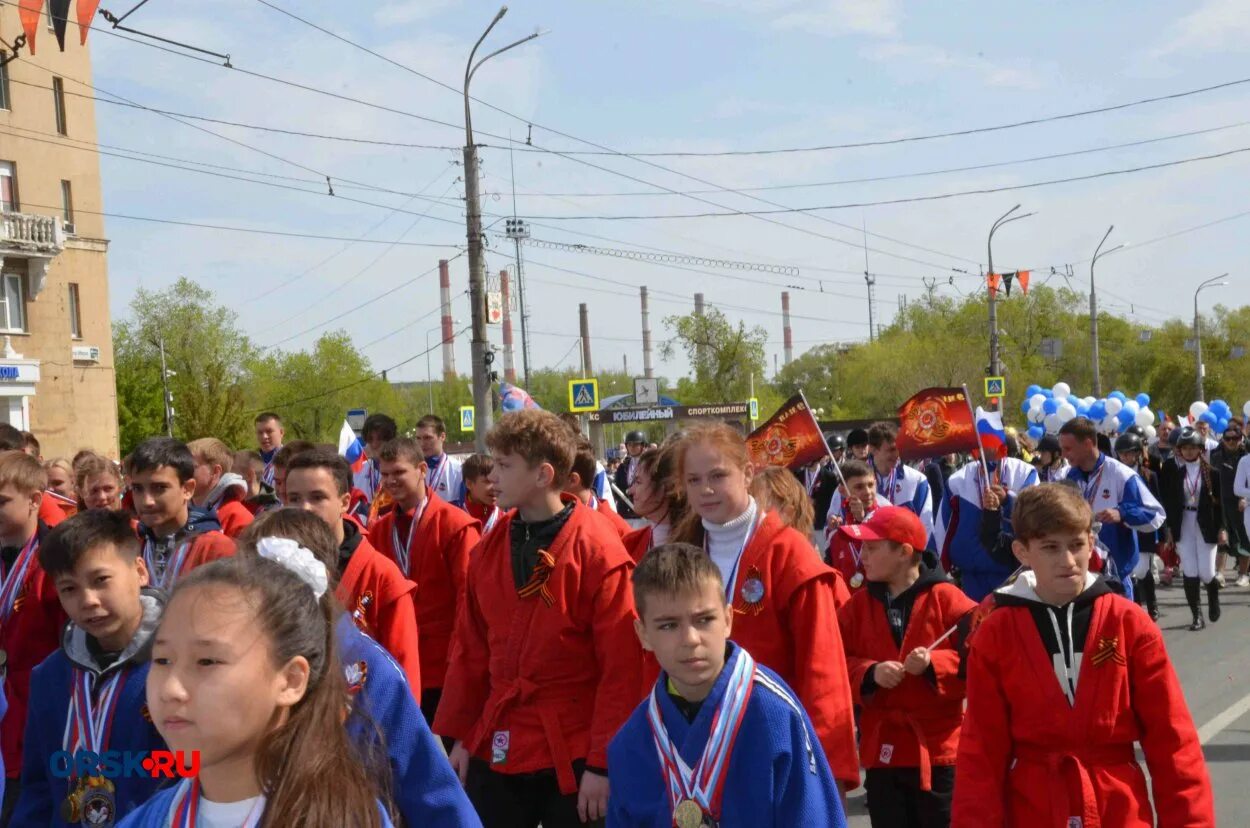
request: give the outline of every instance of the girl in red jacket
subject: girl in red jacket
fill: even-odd
[[[1079,491],[1060,484],[1043,484],[1022,491],[1013,509],[1014,553],[1030,570],[994,593],[996,608],[979,624],[969,649],[967,705],[957,761],[952,825],[964,828],[1008,825],[1014,828],[1149,828],[1154,825],[1199,828],[1215,826],[1212,790],[1198,737],[1158,627],[1143,610],[1087,570],[1094,543],[1092,510]],[[1151,775],[1153,805],[1133,748],[1140,743]]]
[[[634,462],[637,468],[628,492],[636,514],[647,521],[646,525],[626,535],[623,542],[636,564],[650,550],[665,543],[676,525],[680,524],[688,512],[684,489],[677,482],[677,453],[673,442],[661,447],[644,451]]]
[[[784,525],[776,513],[762,511],[750,493],[752,471],[743,437],[727,423],[694,426],[677,444],[679,476],[692,512],[675,531],[673,540],[703,546],[721,570],[735,614],[733,638],[761,664],[777,672],[796,693],[809,714],[836,777],[848,791],[859,786],[859,765],[855,747],[852,706],[845,658],[836,615],[833,571],[820,560],[808,537]]]

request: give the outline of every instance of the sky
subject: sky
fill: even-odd
[[[1250,221],[1250,153],[1064,184],[891,205],[845,206],[1078,177],[1250,148],[1249,83],[1088,116],[933,140],[880,142],[1034,120],[1243,80],[1250,33],[1250,5],[1241,0],[1119,3],[903,2],[899,0],[689,0],[601,3],[513,2],[483,51],[541,30],[544,35],[484,64],[473,81],[473,123],[481,149],[484,222],[489,229],[488,273],[513,264],[513,246],[501,233],[514,201],[536,240],[797,268],[797,273],[663,264],[532,246],[525,249],[533,365],[576,367],[579,302],[589,305],[594,367],[642,372],[638,285],[650,287],[653,339],[668,338],[664,317],[691,311],[695,291],[732,318],[767,329],[769,365],[782,354],[781,291],[791,286],[795,355],[820,343],[866,339],[865,228],[879,324],[934,284],[939,295],[959,297],[979,288],[990,224],[1015,205],[1036,214],[999,230],[994,243],[995,270],[1033,269],[1035,284],[1064,285],[1087,292],[1090,256],[1111,224],[1110,246],[1129,244],[1097,262],[1100,305],[1145,324],[1191,315],[1193,289],[1204,279],[1229,270],[1230,286],[1202,293],[1202,308],[1250,301],[1243,244]],[[100,143],[200,162],[243,181],[109,157],[101,158],[106,212],[363,241],[256,235],[108,218],[112,312],[122,318],[137,288],[161,289],[186,275],[238,309],[241,326],[261,346],[307,347],[325,330],[345,329],[378,369],[398,365],[438,341],[438,258],[450,258],[457,329],[469,326],[461,155],[464,60],[498,6],[484,2],[266,0],[386,57],[372,56],[253,0],[218,0],[203,4],[150,0],[126,25],[231,57],[233,70],[99,32],[91,34],[97,92],[151,107],[225,121],[374,142],[324,140],[201,121],[193,127],[144,110],[97,104]],[[613,153],[771,150],[866,142],[876,146],[759,155],[630,157]],[[653,216],[832,206],[814,212],[658,219]],[[391,380],[424,380],[427,360],[421,356],[390,372]],[[468,332],[456,339],[457,368],[468,372]],[[656,354],[656,373],[672,377],[686,368]],[[729,189],[815,184],[742,194]],[[1206,229],[1163,237],[1235,215]]]

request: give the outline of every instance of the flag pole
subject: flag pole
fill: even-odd
[[[985,485],[988,489],[990,485],[990,476],[984,448],[980,437],[980,433],[977,427],[977,420],[976,413],[972,406],[967,384],[961,386],[972,419],[974,434],[975,434],[979,451],[979,457],[985,481]]]
[[[808,414],[816,426],[817,433],[819,434],[823,445],[844,491],[848,491],[838,461],[834,457],[817,420],[816,419],[802,389],[799,389],[799,393]]]

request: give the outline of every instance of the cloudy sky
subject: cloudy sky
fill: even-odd
[[[933,280],[947,296],[977,290],[989,225],[1017,202],[1037,215],[1001,230],[994,245],[996,270],[1033,269],[1037,281],[1060,285],[1071,263],[1074,288],[1088,289],[1088,260],[1109,224],[1127,248],[1098,262],[1103,306],[1151,324],[1188,311],[1198,281],[1232,270],[1233,286],[1203,294],[1204,305],[1250,300],[1242,239],[1250,226],[1249,153],[1123,175],[996,193],[877,206],[845,206],[1050,181],[1250,149],[1249,83],[1099,114],[933,140],[880,142],[1041,119],[1243,80],[1250,7],[1244,0],[1117,3],[892,2],[888,0],[685,0],[607,3],[515,2],[487,43],[497,47],[542,28],[544,36],[486,64],[474,81],[474,119],[483,158],[483,208],[491,236],[490,271],[512,262],[500,217],[511,213],[514,176],[519,216],[532,218],[534,239],[796,267],[799,275],[654,264],[536,247],[526,252],[534,363],[576,365],[577,304],[589,303],[597,366],[641,369],[637,285],[650,286],[656,340],[664,338],[663,316],[687,311],[697,290],[732,317],[768,328],[770,356],[781,351],[780,290],[792,285],[796,351],[824,341],[866,338],[864,225],[881,321]],[[109,218],[112,307],[121,316],[138,286],[157,290],[185,274],[237,306],[245,329],[261,344],[304,347],[325,329],[343,328],[381,369],[420,353],[438,320],[437,260],[463,248],[462,98],[414,72],[459,88],[468,51],[497,8],[490,2],[270,0],[413,71],[355,49],[254,0],[150,1],[126,25],[230,55],[235,71],[100,33],[93,34],[95,82],[101,90],[149,107],[243,124],[364,141],[325,140],[202,121],[194,128],[150,112],[99,103],[100,143],[195,161],[243,181],[107,157],[102,159],[107,212],[365,241],[351,242],[224,232]],[[466,257],[452,261],[455,316],[468,325]],[[814,212],[665,219],[627,217],[831,207]],[[716,152],[856,144],[877,145],[791,153],[707,156]],[[392,379],[424,380],[423,357],[392,373]],[[458,340],[457,365],[468,368],[468,335]],[[696,153],[633,158],[612,153]],[[510,159],[508,138],[523,142]],[[1170,235],[1233,216],[1206,229]]]

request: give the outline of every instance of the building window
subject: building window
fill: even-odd
[[[63,79],[55,76],[52,80],[52,88],[54,99],[56,126],[57,132],[62,135],[67,135],[67,128],[64,85]]]
[[[71,182],[67,180],[61,180],[61,193],[63,216],[65,222],[72,225],[74,221],[73,203]]]
[[[0,65],[0,109],[11,110],[10,90],[7,64]]]
[[[15,167],[14,162],[0,161],[0,212],[16,212],[19,207]]]
[[[3,294],[0,298],[0,330],[8,332],[25,332],[26,324],[23,283],[22,276],[12,273],[5,273],[3,277]]]
[[[80,310],[79,287],[77,283],[68,283],[69,297],[69,306],[71,334],[74,339],[82,339],[82,331]]]

